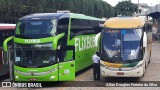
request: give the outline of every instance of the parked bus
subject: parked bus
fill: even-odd
[[[0,76],[4,75],[10,72],[9,71],[8,61],[5,61],[3,57],[3,41],[10,36],[13,36],[14,35],[14,31],[16,26],[16,24],[10,24],[2,23],[4,24],[0,23]]]
[[[4,49],[9,58],[8,59],[10,62],[10,66],[14,69],[10,69],[11,76],[11,80],[18,81],[63,81],[74,80],[75,78],[75,73],[91,65],[92,63],[91,56],[98,50],[98,46],[96,45],[94,41],[96,34],[100,32],[100,31],[98,27],[100,23],[101,24],[105,22],[104,20],[97,18],[80,14],[58,12],[60,13],[44,13],[28,15],[21,18],[19,20],[16,26],[15,36],[10,37],[5,40],[4,43]],[[14,43],[14,47],[12,48],[6,48],[8,47],[7,42],[13,39]],[[13,52],[9,52],[11,51],[8,49],[13,49]],[[10,56],[10,55],[14,55],[15,56]]]
[[[101,38],[101,51],[100,49],[101,54],[100,67],[101,73],[100,71],[101,77],[141,77],[143,76],[147,66],[150,61],[152,46],[152,24],[146,20],[143,19],[139,17],[114,17],[116,18],[111,18],[107,20],[104,24],[104,28],[102,29]]]

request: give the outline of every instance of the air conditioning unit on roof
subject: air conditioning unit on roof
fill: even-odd
[[[65,10],[61,11],[57,11],[57,13],[70,13],[70,11],[68,10]]]

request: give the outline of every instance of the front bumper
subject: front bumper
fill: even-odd
[[[142,77],[144,72],[143,67],[142,65],[141,67],[131,70],[126,71],[125,69],[125,71],[121,70],[122,71],[116,70],[110,70],[104,67],[100,67],[101,71],[102,78],[103,77]],[[116,73],[124,73],[120,75]]]
[[[14,75],[14,81],[58,81],[58,76],[53,74],[48,74],[41,76],[26,76],[16,73]]]

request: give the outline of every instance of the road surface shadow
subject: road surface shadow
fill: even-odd
[[[76,75],[77,76],[84,73],[85,72],[91,69],[93,66],[92,65],[88,67],[77,72]]]
[[[101,81],[106,82],[136,82],[140,81],[140,78],[136,77],[105,77],[107,78],[102,78]]]

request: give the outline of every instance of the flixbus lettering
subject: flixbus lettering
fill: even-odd
[[[30,39],[26,40],[25,39],[25,43],[40,43],[40,39],[34,39],[28,40]]]
[[[96,42],[93,40],[95,40],[95,36],[87,36],[85,37],[79,38],[75,38],[75,51],[78,52],[76,51],[81,51],[95,47],[96,47]]]

